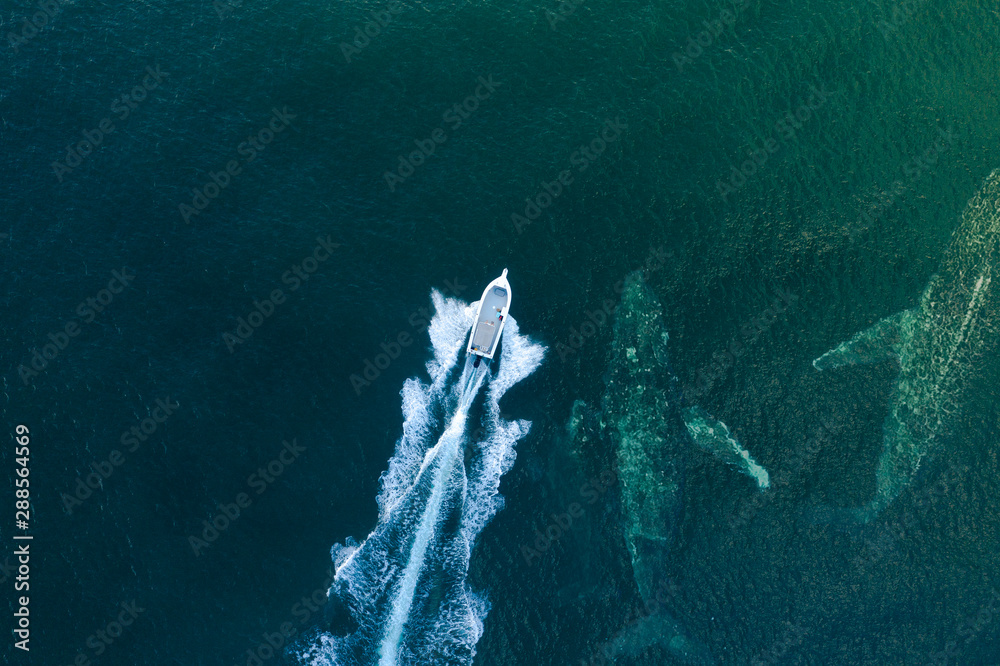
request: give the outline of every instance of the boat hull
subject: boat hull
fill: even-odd
[[[510,286],[506,278],[507,269],[504,269],[502,275],[490,283],[484,290],[470,335],[466,353],[491,360],[497,350],[511,302],[511,293]]]

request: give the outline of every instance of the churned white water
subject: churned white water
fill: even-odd
[[[498,360],[475,368],[469,358],[457,373],[477,305],[443,297],[436,291],[431,294],[436,311],[429,328],[433,357],[426,365],[430,382],[409,378],[402,388],[403,433],[381,481],[379,523],[360,546],[350,541],[332,549],[337,571],[331,590],[348,608],[358,627],[348,635],[320,634],[315,643],[301,653],[302,660],[314,666],[377,664],[384,666],[434,663],[471,664],[489,607],[485,595],[469,589],[466,580],[474,539],[504,503],[498,492],[500,479],[514,464],[514,444],[529,432],[530,422],[501,419],[499,401],[508,389],[537,369],[546,349],[519,333],[517,322],[508,316]],[[486,385],[486,397],[475,428],[470,418],[475,398]]]

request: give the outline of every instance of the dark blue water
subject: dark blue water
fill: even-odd
[[[279,653],[316,627],[331,574],[330,547],[375,528],[379,482],[402,431],[400,388],[408,377],[426,377],[432,287],[471,303],[504,266],[509,269],[519,330],[550,348],[544,364],[502,398],[504,417],[534,422],[500,488],[507,505],[478,537],[468,579],[492,603],[474,661],[481,664],[597,664],[601,647],[633,622],[641,605],[622,536],[621,491],[605,439],[578,456],[567,449],[564,429],[575,399],[599,407],[612,340],[611,319],[620,279],[644,266],[670,332],[670,363],[685,384],[711,375],[698,397],[783,484],[763,500],[746,479],[699,451],[690,456],[681,528],[663,577],[671,610],[721,663],[996,664],[1000,641],[996,346],[977,361],[944,448],[878,523],[859,532],[798,523],[802,506],[823,502],[856,506],[869,500],[896,375],[890,362],[818,375],[810,361],[885,316],[913,305],[942,260],[963,208],[1000,161],[998,14],[992,3],[928,0],[909,2],[532,3],[64,2],[2,4],[0,56],[0,252],[4,261],[1,407],[8,432],[23,423],[31,429],[30,653],[3,642],[5,664],[212,664],[293,663]],[[529,564],[522,549],[581,496],[588,478],[597,497],[573,527]],[[14,553],[14,443],[0,457],[6,479],[0,562]],[[756,336],[744,332],[782,290],[798,300]],[[653,646],[628,663],[673,664],[667,650]],[[396,356],[366,384],[351,381],[384,353]],[[18,597],[6,568],[2,585],[11,628]],[[735,339],[744,349],[730,364],[717,360]],[[355,31],[382,19],[367,43]],[[202,522],[232,516],[215,534]]]

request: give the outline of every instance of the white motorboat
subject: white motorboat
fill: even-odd
[[[506,278],[508,269],[504,269],[502,274],[488,285],[483,293],[471,332],[467,349],[467,354],[476,355],[475,365],[478,366],[482,359],[491,360],[498,348],[505,320],[507,316],[511,300],[510,286]]]

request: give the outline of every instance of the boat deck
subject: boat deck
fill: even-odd
[[[507,305],[509,297],[508,291],[502,287],[494,286],[486,294],[475,325],[475,331],[472,338],[472,352],[484,356],[492,356],[498,338],[497,334],[500,330],[501,314]]]

